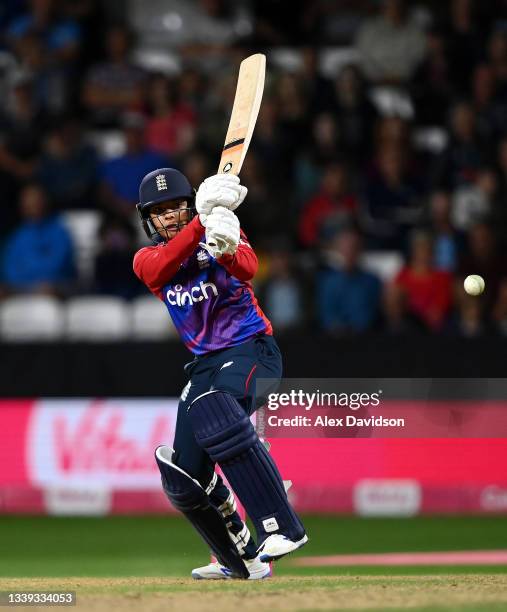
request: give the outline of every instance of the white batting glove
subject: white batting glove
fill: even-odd
[[[240,240],[240,225],[239,220],[235,214],[230,210],[222,206],[216,206],[207,217],[206,224],[206,244],[201,244],[213,257],[218,258],[225,254],[233,255],[236,251]]]
[[[243,201],[247,194],[247,188],[241,185],[239,177],[231,174],[216,174],[206,179],[200,186],[197,192],[195,203],[198,214],[201,215],[201,221],[206,221],[205,215],[209,215],[216,206],[222,206],[232,211],[236,209]]]

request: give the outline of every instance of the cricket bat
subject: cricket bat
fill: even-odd
[[[239,174],[251,140],[258,115],[264,89],[266,58],[264,54],[255,54],[248,57],[241,62],[234,101],[230,120],[219,165],[218,172],[223,173]],[[215,249],[215,257],[219,258],[224,248],[223,242],[218,239],[208,238],[207,244]]]
[[[265,54],[255,54],[248,57],[241,62],[233,107],[218,170],[219,173],[230,173],[238,175],[240,171],[250,143],[260,108],[264,87],[266,59]]]

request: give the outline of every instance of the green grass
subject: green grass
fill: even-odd
[[[83,610],[93,609],[97,612],[109,612],[116,610],[153,612],[182,609],[186,612],[199,612],[217,608],[223,612],[256,612],[261,609],[308,612],[319,610],[334,610],[342,612],[398,612],[405,610],[420,612],[496,612],[507,609],[507,577],[486,575],[409,576],[392,576],[387,573],[383,576],[323,577],[294,577],[282,576],[270,581],[228,581],[206,582],[164,577],[84,578],[48,578],[0,579],[0,588],[15,591],[29,590],[76,591],[78,607]]]
[[[507,610],[507,566],[447,567],[339,567],[310,568],[294,566],[291,557],[276,563],[275,580],[208,582],[189,580],[190,569],[209,560],[209,552],[188,523],[182,517],[172,516],[85,518],[2,516],[0,522],[0,589],[35,590],[76,590],[79,609],[106,612],[113,610],[154,612],[178,609],[193,612],[210,609],[210,602],[223,612],[257,612],[261,609],[307,612],[320,610],[348,612],[497,612]],[[420,517],[409,519],[366,519],[338,516],[311,516],[303,518],[310,537],[309,544],[293,557],[358,553],[448,551],[458,550],[507,549],[507,522],[504,517]]]
[[[205,562],[209,552],[188,523],[180,517],[170,516],[86,518],[64,517],[33,517],[5,516],[0,518],[0,542],[3,553],[0,557],[0,576],[98,576],[188,576],[189,569]],[[311,541],[298,555],[324,555],[342,553],[366,553],[470,550],[507,548],[507,522],[504,517],[420,517],[408,519],[363,519],[355,517],[307,516],[304,521]],[[277,575],[386,575],[386,567],[299,568],[292,565],[290,558],[277,563]],[[471,567],[389,567],[389,573],[393,575],[467,573],[505,573],[507,566],[475,566]]]

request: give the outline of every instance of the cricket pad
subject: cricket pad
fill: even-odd
[[[172,463],[173,449],[166,446],[159,446],[155,452],[155,458],[161,474],[163,488],[168,498],[176,509],[180,510],[189,520],[211,549],[220,563],[231,570],[233,577],[248,579],[249,573],[237,549],[228,532],[224,518],[219,510],[211,504],[209,497],[201,485],[183,470]]]
[[[306,533],[298,516],[290,506],[281,476],[274,462],[261,442],[247,414],[234,397],[227,392],[219,391],[211,391],[197,397],[189,407],[189,415],[197,442],[207,452],[211,459],[219,464],[224,474],[255,526],[259,545],[271,534],[280,533],[295,541],[300,540]]]

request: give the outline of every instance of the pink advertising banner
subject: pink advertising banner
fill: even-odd
[[[172,444],[176,419],[177,399],[41,399],[0,401],[0,513],[97,514],[173,511],[163,494],[153,452],[158,443]],[[304,512],[352,512],[364,515],[406,516],[424,512],[507,512],[507,439],[499,438],[308,438],[298,439],[277,437],[272,439],[271,451],[284,477],[293,483],[289,493],[298,510]]]

